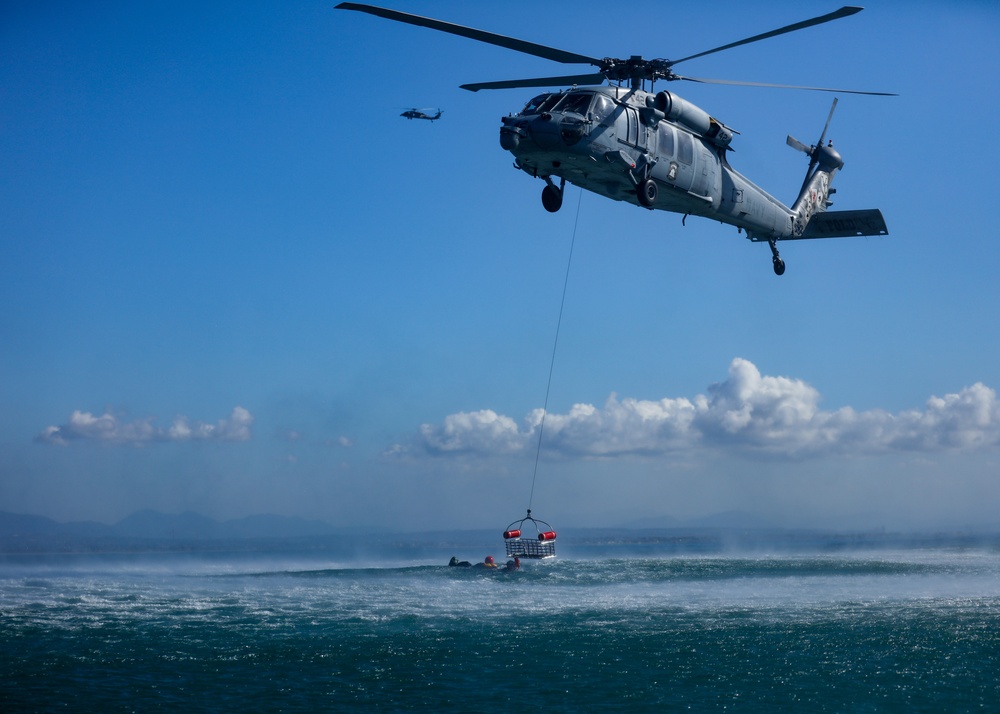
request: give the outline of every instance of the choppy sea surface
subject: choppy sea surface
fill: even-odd
[[[512,711],[561,712],[598,711],[1000,711],[1000,551],[995,546],[838,549],[832,552],[654,553],[620,546],[527,563],[516,573],[486,573],[446,566],[450,552],[412,560],[404,550],[359,562],[313,553],[25,555],[0,559],[0,708],[4,711]]]

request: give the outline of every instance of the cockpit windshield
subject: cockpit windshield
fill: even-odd
[[[535,97],[527,103],[521,113],[523,115],[532,115],[555,111],[567,113],[573,113],[586,116],[594,95],[589,92],[562,92],[564,93],[543,94]]]
[[[591,93],[579,92],[572,92],[564,95],[562,99],[555,108],[555,111],[566,113],[573,113],[586,116],[588,110],[593,96]]]
[[[559,94],[542,94],[529,101],[521,112],[522,115],[528,115],[539,114],[547,111],[551,111],[553,107],[563,95]]]

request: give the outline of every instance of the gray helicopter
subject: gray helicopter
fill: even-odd
[[[598,71],[585,74],[460,85],[468,90],[571,86],[565,90],[542,93],[530,100],[519,113],[501,118],[500,145],[515,156],[515,167],[546,182],[541,194],[544,208],[553,213],[561,208],[566,181],[608,198],[629,202],[645,208],[706,217],[735,226],[752,241],[769,243],[774,272],[781,276],[786,269],[776,245],[780,240],[885,235],[889,234],[879,209],[830,211],[833,177],[845,165],[841,156],[825,138],[837,101],[836,97],[818,142],[810,147],[790,136],[786,143],[810,157],[808,171],[796,201],[789,208],[731,167],[726,156],[736,131],[673,92],[653,90],[656,80],[782,88],[895,97],[890,93],[706,79],[677,75],[672,68],[682,62],[855,14],[863,8],[847,6],[833,12],[676,60],[595,58],[426,17],[358,3],[342,2],[335,8],[356,11],[453,34],[562,63],[592,65]]]
[[[420,109],[412,108],[401,113],[400,116],[411,120],[414,119],[418,119],[427,120],[432,122],[441,118],[442,110],[438,109]]]

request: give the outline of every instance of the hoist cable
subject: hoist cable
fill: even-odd
[[[528,512],[530,516],[534,489],[537,475],[545,423],[558,343],[572,260],[582,201],[582,188],[579,195],[568,259],[565,273],[564,282],[551,357],[542,415],[539,426],[539,433],[528,505]]]

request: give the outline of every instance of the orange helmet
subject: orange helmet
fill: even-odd
[[[495,561],[494,562],[494,558],[491,554],[485,558],[485,563],[489,564],[493,564]]]

